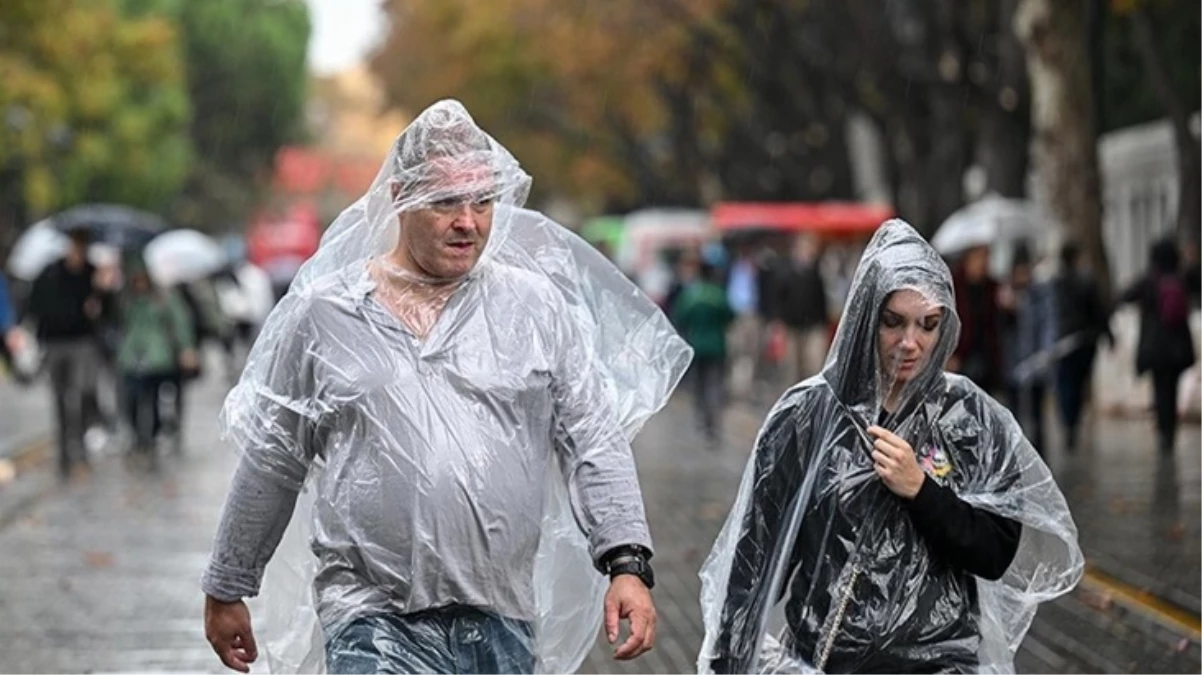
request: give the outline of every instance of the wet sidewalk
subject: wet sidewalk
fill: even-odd
[[[132,471],[119,456],[100,456],[91,480],[61,486],[49,461],[0,487],[0,574],[22,582],[0,585],[0,665],[0,672],[221,671],[202,636],[197,579],[208,552],[235,458],[216,436],[216,415],[224,389],[211,381],[199,388],[189,415],[187,453],[168,460],[156,476]],[[1143,421],[1101,422],[1077,456],[1050,449],[1048,459],[1071,502],[1093,571],[1079,590],[1041,608],[1017,658],[1018,672],[1201,672],[1202,658],[1189,602],[1197,603],[1199,544],[1199,439],[1197,427],[1185,430],[1175,457],[1158,462],[1147,425]],[[656,549],[658,645],[635,662],[614,662],[610,647],[600,639],[581,669],[587,672],[693,672],[703,633],[698,571],[728,513],[764,409],[735,408],[727,413],[724,443],[712,446],[696,431],[689,398],[681,395],[650,421],[636,442],[636,455]],[[49,432],[49,395],[38,389],[0,389],[0,429]],[[13,507],[10,495],[23,491],[38,496]]]
[[[26,386],[19,385],[12,379],[0,376],[0,459],[8,458],[27,448],[32,444],[44,441],[48,438],[52,428],[52,417],[51,396],[48,385],[43,381]]]

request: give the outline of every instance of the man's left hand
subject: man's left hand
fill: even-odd
[[[870,426],[867,431],[876,438],[872,455],[875,470],[890,491],[905,499],[912,499],[917,495],[925,480],[926,475],[918,464],[916,456],[910,444],[900,437],[885,429],[877,426]]]
[[[619,620],[624,619],[629,621],[630,635],[616,650],[614,656],[616,660],[630,660],[642,655],[653,648],[656,634],[656,610],[649,590],[637,576],[629,574],[620,574],[612,580],[605,598],[605,626],[607,638],[610,644],[615,644],[619,634]]]

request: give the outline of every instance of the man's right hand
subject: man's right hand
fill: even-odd
[[[245,673],[249,672],[249,665],[257,659],[257,649],[252,631],[249,611],[244,601],[223,602],[206,594],[204,614],[205,634],[212,647],[225,666],[231,669]]]

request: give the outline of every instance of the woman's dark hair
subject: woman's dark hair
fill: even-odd
[[[1080,256],[1080,249],[1079,245],[1072,241],[1068,241],[1063,244],[1060,253],[1060,261],[1063,267],[1067,270],[1075,267]]]
[[[1152,245],[1150,253],[1150,263],[1153,271],[1165,274],[1177,273],[1180,263],[1180,255],[1176,243],[1171,239],[1163,239]]]

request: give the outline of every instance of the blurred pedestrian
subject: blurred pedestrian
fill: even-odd
[[[984,390],[993,394],[999,393],[1003,385],[1000,334],[1002,326],[1002,314],[998,302],[999,285],[990,275],[989,268],[990,250],[988,246],[978,246],[964,252],[954,276],[956,310],[961,322],[961,330],[958,343],[948,365],[949,370],[963,374]]]
[[[1192,310],[1196,312],[1202,304],[1202,264],[1200,264],[1199,235],[1195,234],[1184,239],[1181,248],[1182,268]],[[1178,405],[1180,416],[1184,417],[1189,416],[1196,420],[1202,411],[1202,365],[1196,362],[1182,375]],[[1196,355],[1201,348],[1199,344],[1199,327],[1191,318],[1191,330]]]
[[[1054,363],[1053,351],[1057,338],[1055,297],[1050,284],[1035,280],[1034,263],[1030,250],[1026,245],[1020,245],[1015,249],[1009,281],[1002,287],[999,305],[1003,315],[1003,357],[1008,405],[1022,426],[1025,434],[1040,455],[1045,452],[1045,436],[1044,411],[1048,377]]]
[[[1071,452],[1077,448],[1081,416],[1086,400],[1099,340],[1105,339],[1109,345],[1114,346],[1114,336],[1109,327],[1108,316],[1098,284],[1082,263],[1079,246],[1073,242],[1065,242],[1060,251],[1060,272],[1053,282],[1057,313],[1058,339],[1072,347],[1058,362],[1056,378],[1056,394],[1065,435],[1066,448]]]
[[[695,389],[694,401],[701,428],[712,442],[720,438],[722,405],[724,397],[725,372],[727,361],[727,330],[736,317],[719,282],[719,269],[708,263],[701,263],[699,280],[684,289],[677,300],[672,313],[673,322],[684,338],[695,349],[692,366]]]
[[[702,570],[702,606],[706,633],[699,658],[700,672],[742,673],[869,672],[1013,672],[1013,657],[1040,603],[1072,590],[1085,565],[1068,508],[1049,471],[1005,409],[972,381],[943,371],[956,345],[959,326],[950,271],[924,238],[900,220],[881,226],[863,254],[828,361],[821,375],[794,386],[781,397],[760,430],[733,508]]]
[[[736,317],[730,328],[729,341],[731,349],[731,394],[738,397],[747,397],[751,394],[762,349],[761,295],[760,291],[763,280],[763,273],[755,257],[755,250],[750,243],[736,244],[734,259],[731,264],[726,287],[726,296]]]
[[[304,555],[315,555],[316,573],[301,594],[315,600],[328,672],[531,672],[537,662],[552,672],[574,668],[595,631],[594,612],[603,612],[608,640],[616,644],[620,618],[630,621],[630,635],[614,652],[617,659],[632,659],[653,647],[655,636],[651,543],[627,431],[662,406],[687,363],[689,351],[658,310],[594,250],[536,212],[521,209],[531,181],[508,152],[477,126],[460,103],[442,100],[425,111],[399,136],[370,192],[340,216],[267,324],[223,412],[227,431],[245,454],[236,472],[204,579],[206,636],[226,666],[246,672],[258,654],[244,597],[255,596],[308,477],[313,497],[313,532]],[[611,577],[602,610],[592,591],[603,579],[588,567]],[[278,607],[299,621],[294,601],[287,596]]]
[[[12,298],[5,275],[0,272],[0,355],[8,371],[13,378],[22,383],[26,380],[26,376],[18,365],[16,359],[16,354],[22,351],[26,344],[25,335],[17,324],[17,309]]]
[[[117,348],[116,365],[122,379],[127,419],[134,434],[133,457],[151,461],[156,457],[155,444],[161,430],[160,389],[171,382],[179,370],[194,367],[197,358],[194,331],[184,302],[173,290],[156,288],[140,258],[135,257],[129,264],[126,276],[126,286],[121,303],[121,338]]]
[[[1150,267],[1148,273],[1121,294],[1117,304],[1136,303],[1140,314],[1140,328],[1135,367],[1138,375],[1150,374],[1152,378],[1154,407],[1159,451],[1164,454],[1172,453],[1176,442],[1178,384],[1179,378],[1195,361],[1194,345],[1189,326],[1189,291],[1180,269],[1180,257],[1176,243],[1168,239],[1155,243],[1150,250]]]
[[[813,235],[798,235],[793,244],[792,257],[782,261],[772,274],[770,282],[775,321],[778,329],[783,328],[787,335],[785,362],[785,377],[788,382],[799,382],[819,372],[824,364],[828,342],[828,298],[820,267],[820,243]]]
[[[698,280],[700,274],[701,260],[699,251],[693,248],[687,248],[680,251],[673,267],[673,273],[671,281],[663,301],[663,311],[671,319],[673,315],[673,309],[684,290]]]
[[[99,364],[101,358],[97,323],[103,311],[104,299],[94,284],[96,270],[86,256],[91,239],[89,231],[83,228],[69,232],[69,244],[65,257],[47,266],[33,282],[26,310],[28,316],[34,324],[38,341],[45,353],[45,364],[52,387],[58,439],[58,464],[60,476],[65,479],[76,473],[87,473],[88,459],[84,438],[88,419],[89,397],[95,397]]]

